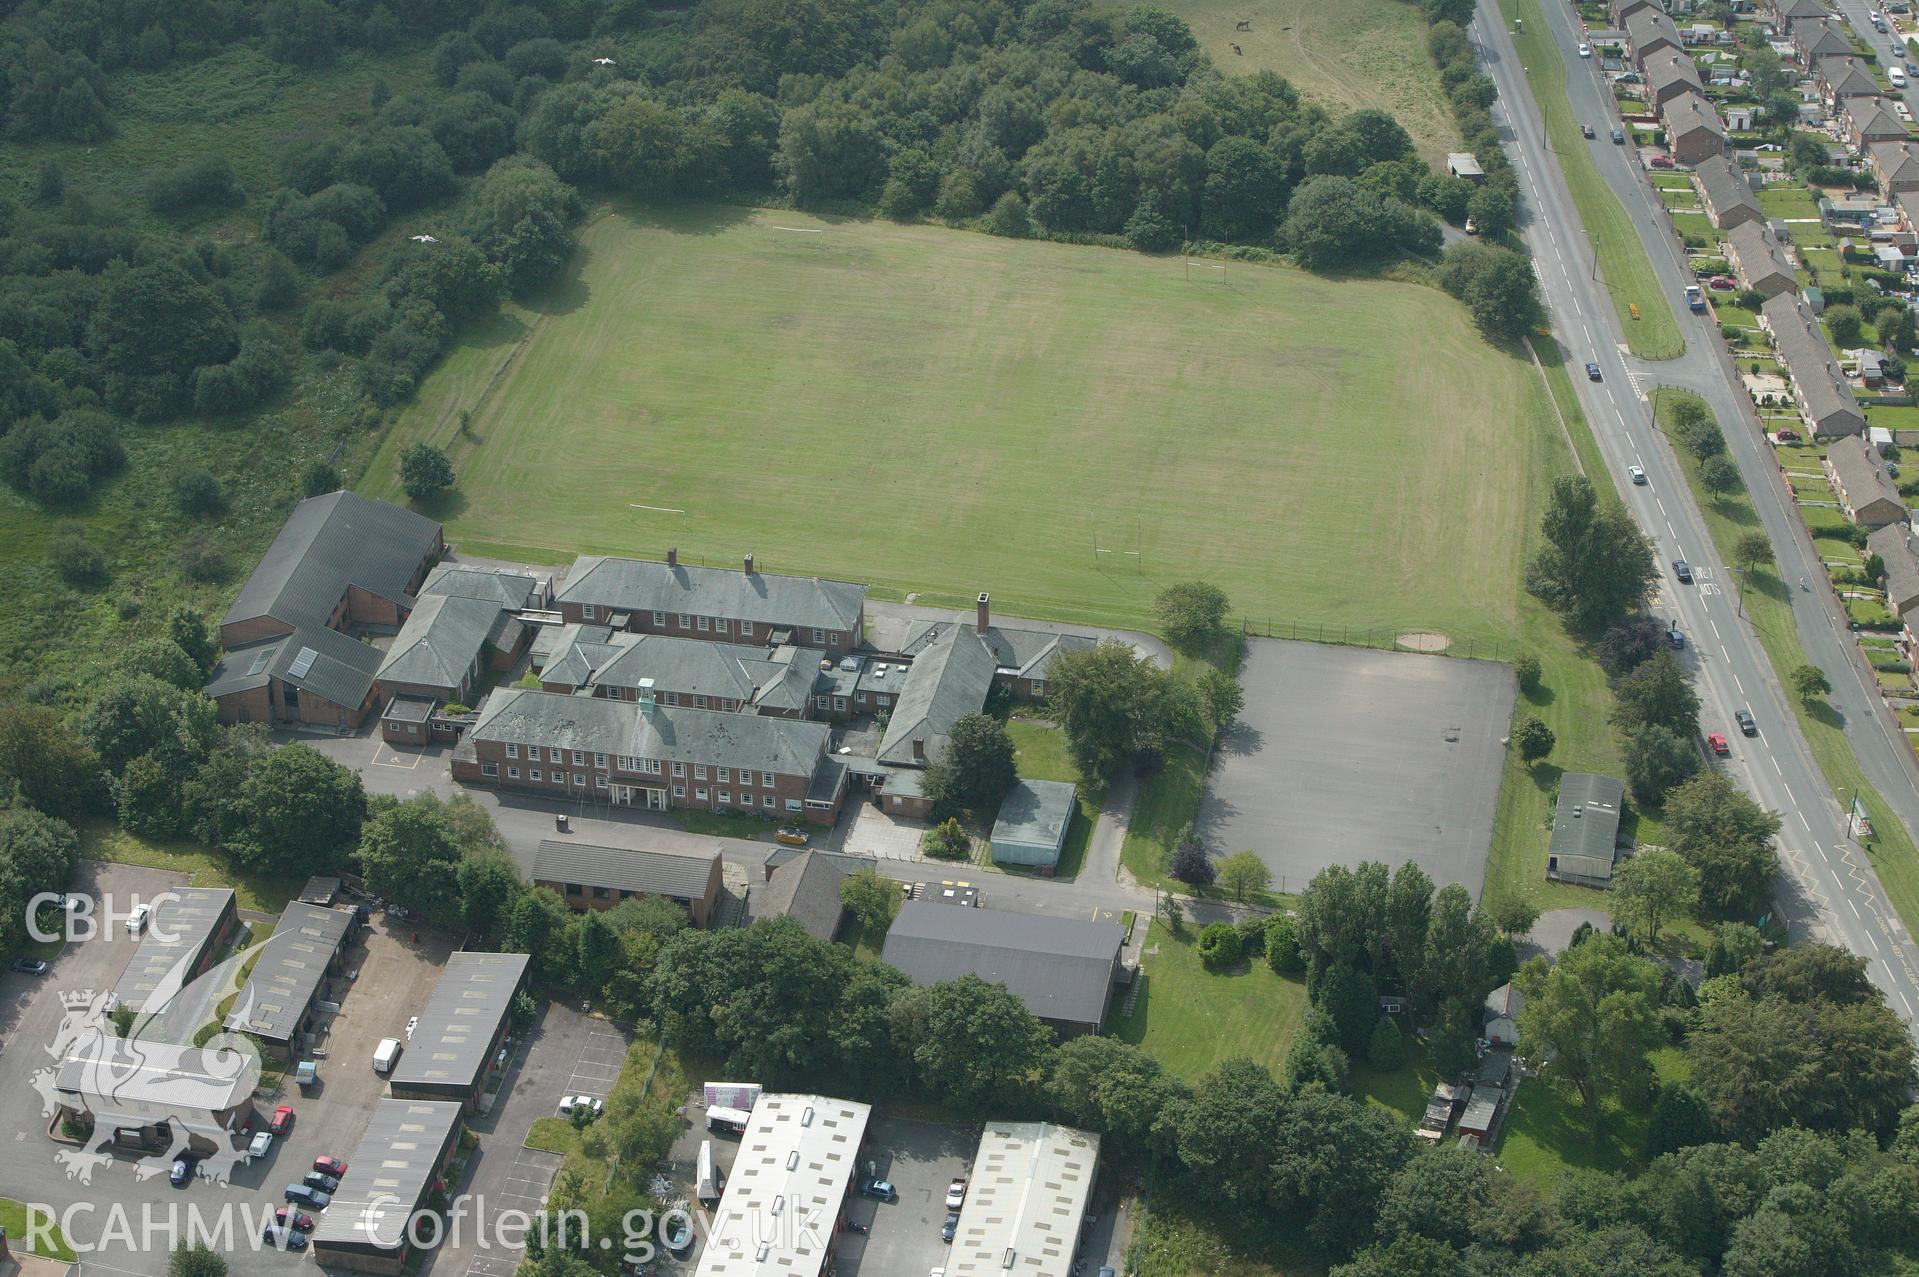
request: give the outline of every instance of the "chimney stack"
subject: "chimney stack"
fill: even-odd
[[[925,762],[925,742],[923,738],[914,738],[912,741],[912,751],[914,760],[920,762]]]
[[[650,717],[654,712],[656,705],[656,699],[654,691],[654,681],[650,678],[641,678],[638,685],[638,700],[642,713]]]
[[[677,547],[669,547],[666,553],[666,564],[670,567],[678,566]]]
[[[977,597],[977,629],[983,633],[990,628],[990,595],[982,590]]]
[[[750,576],[754,574],[754,557],[751,553],[744,556],[744,574]]]

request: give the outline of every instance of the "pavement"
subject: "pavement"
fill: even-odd
[[[1516,689],[1506,664],[1280,640],[1252,639],[1241,674],[1245,708],[1222,740],[1195,819],[1195,831],[1216,856],[1252,848],[1272,871],[1275,890],[1296,893],[1329,864],[1355,866],[1365,860],[1419,864],[1439,886],[1458,882],[1477,898],[1483,884]]]
[[[1797,932],[1829,940],[1867,958],[1871,976],[1910,1025],[1919,1014],[1919,959],[1907,930],[1885,897],[1867,851],[1847,835],[1843,811],[1818,768],[1754,630],[1742,615],[1732,573],[1718,559],[1670,443],[1654,426],[1644,389],[1663,384],[1696,391],[1712,406],[1777,556],[1780,580],[1806,578],[1821,588],[1790,592],[1793,611],[1806,657],[1825,671],[1834,688],[1829,700],[1866,775],[1910,828],[1919,828],[1919,769],[1904,741],[1895,739],[1858,654],[1838,622],[1809,538],[1791,507],[1749,401],[1708,317],[1685,309],[1683,248],[1643,176],[1633,147],[1613,146],[1602,128],[1591,146],[1600,171],[1634,221],[1688,347],[1680,359],[1651,363],[1628,356],[1614,305],[1594,275],[1591,245],[1544,135],[1543,121],[1498,11],[1484,8],[1472,22],[1471,36],[1500,96],[1494,110],[1521,186],[1520,232],[1534,260],[1555,330],[1576,362],[1597,361],[1604,380],[1573,382],[1621,497],[1655,545],[1663,573],[1654,607],[1693,637],[1686,650],[1708,731],[1730,725],[1734,710],[1749,706],[1761,726],[1758,738],[1738,736],[1727,770],[1764,805],[1783,814],[1780,913]],[[1546,4],[1545,19],[1568,67],[1567,92],[1576,117],[1608,128],[1617,115],[1596,61],[1577,58],[1577,17],[1563,4]],[[1694,564],[1696,584],[1682,587],[1670,573],[1674,558]],[[1641,465],[1651,482],[1643,487],[1624,482],[1628,464]]]

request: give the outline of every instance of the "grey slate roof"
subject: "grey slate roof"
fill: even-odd
[[[1678,48],[1682,47],[1682,40],[1676,25],[1670,17],[1656,8],[1647,7],[1626,15],[1624,26],[1635,55],[1642,60],[1663,45]]]
[[[1838,369],[1831,350],[1811,314],[1793,292],[1783,292],[1765,302],[1760,314],[1776,343],[1777,352],[1789,370],[1803,400],[1802,408],[1815,427],[1827,433],[1857,433],[1864,428],[1864,415]]]
[[[1827,460],[1848,504],[1857,511],[1873,501],[1887,500],[1904,508],[1904,502],[1876,447],[1863,436],[1853,436],[1834,442],[1827,451]]]
[[[216,665],[203,692],[214,698],[263,686],[276,678],[314,696],[348,708],[358,708],[371,690],[383,656],[377,649],[337,631],[318,627],[303,626],[283,635],[227,650]]]
[[[999,809],[991,834],[991,841],[1043,846],[1058,850],[1063,843],[1075,809],[1076,786],[1066,782],[1021,779],[1009,790]]]
[[[378,1101],[330,1206],[320,1217],[311,1241],[317,1246],[337,1245],[394,1250],[404,1246],[406,1226],[413,1212],[424,1204],[441,1164],[441,1155],[461,1118],[460,1103],[383,1098]]]
[[[1696,65],[1690,56],[1678,50],[1669,50],[1656,53],[1645,60],[1646,81],[1653,94],[1653,102],[1660,103],[1673,93],[1688,88],[1697,93],[1703,92],[1703,85]]]
[[[1830,11],[1824,0],[1774,0],[1773,7],[1775,17],[1780,21],[1788,22],[1810,18],[1816,19],[1825,17]]]
[[[174,899],[162,900],[154,909],[135,952],[112,993],[115,1005],[155,1011],[179,989],[210,944],[223,916],[233,907],[234,892],[227,889],[196,887],[174,888]],[[146,1003],[157,994],[160,999],[151,1007]]]
[[[1817,77],[1828,94],[1836,99],[1860,96],[1877,96],[1883,91],[1871,74],[1863,60],[1855,56],[1834,54],[1816,59],[1815,68]]]
[[[1792,289],[1796,283],[1794,267],[1784,250],[1760,221],[1748,221],[1735,226],[1726,236],[1728,252],[1736,271],[1749,286],[1771,292]]]
[[[1754,192],[1735,162],[1724,156],[1712,156],[1695,166],[1694,172],[1703,190],[1706,202],[1720,226],[1725,227],[1741,209],[1745,210],[1752,222],[1763,222],[1763,215]]]
[[[377,679],[389,683],[404,683],[437,688],[458,689],[479,660],[501,619],[502,609],[496,600],[423,593],[377,670]]]
[[[1888,184],[1910,184],[1919,180],[1919,142],[1904,141],[1870,143],[1868,151],[1876,167],[1883,173]]]
[[[520,743],[812,777],[828,744],[831,729],[826,723],[659,705],[648,710],[636,702],[511,687],[493,691],[469,733],[470,739]]]
[[[290,1042],[354,921],[352,912],[296,902],[288,905],[255,961],[251,975],[224,1024],[229,1031],[251,1033],[273,1042]]]
[[[669,635],[616,632],[602,625],[567,625],[558,646],[542,668],[541,681],[618,689],[639,688],[642,679],[651,679],[657,691],[733,700],[759,708],[804,709],[819,679],[822,654],[819,650],[787,646],[777,648],[712,642]]]
[[[914,658],[894,706],[877,754],[880,761],[904,765],[914,765],[913,741],[922,740],[925,761],[936,760],[945,747],[952,724],[965,715],[978,712],[984,707],[995,676],[996,660],[971,625],[954,625]]]
[[[480,1076],[497,1030],[510,1012],[511,1001],[530,960],[527,954],[462,952],[450,955],[412,1036],[390,1076],[391,1085],[430,1085],[469,1088]]]
[[[1610,878],[1624,795],[1624,783],[1617,778],[1590,773],[1567,773],[1562,775],[1549,844],[1549,854],[1557,859],[1561,872],[1596,878]]]
[[[1852,54],[1856,50],[1838,22],[1814,17],[1794,22],[1791,30],[1792,38],[1808,61],[1835,54]]]
[[[1102,1024],[1122,938],[1119,924],[1057,916],[1028,915],[989,909],[959,909],[930,902],[905,902],[890,929],[884,948],[884,960],[904,972],[917,985],[928,985],[972,973],[989,982],[1002,983],[1038,1017],[1072,1024]]]
[[[1849,128],[1860,135],[1863,141],[1870,143],[1873,139],[1896,140],[1909,136],[1906,126],[1891,109],[1885,97],[1861,97],[1848,100],[1844,109]]]
[[[1876,528],[1868,536],[1867,549],[1879,556],[1885,566],[1888,603],[1892,610],[1902,614],[1919,604],[1919,539],[1915,539],[1909,523],[1899,522]]]
[[[491,600],[509,611],[521,611],[535,605],[543,583],[533,576],[521,573],[499,572],[454,565],[441,565],[433,569],[420,590],[421,597],[441,594],[473,599]]]
[[[324,627],[349,584],[411,606],[407,588],[423,560],[436,550],[440,525],[415,513],[345,490],[304,500],[296,506],[224,617],[225,625],[269,615],[290,626]]]
[[[829,942],[836,935],[844,914],[839,888],[847,877],[874,864],[871,859],[809,849],[795,853],[773,852],[767,862],[775,866],[766,882],[754,888],[749,897],[750,916],[754,920],[783,917],[790,918],[815,939]]]
[[[864,585],[825,579],[668,564],[662,562],[598,556],[579,556],[557,596],[558,601],[593,605],[621,611],[653,611],[748,620],[758,624],[816,627],[843,632],[852,630],[861,615],[866,593]]]
[[[712,879],[712,868],[721,859],[717,852],[704,855],[541,839],[537,846],[532,876],[536,882],[556,882],[689,900],[704,899]]]
[[[1675,140],[1702,131],[1724,138],[1725,131],[1716,111],[1707,100],[1698,93],[1687,91],[1680,94],[1663,105],[1661,112],[1669,137]]]

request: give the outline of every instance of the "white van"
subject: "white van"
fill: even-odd
[[[383,1075],[390,1073],[402,1052],[402,1044],[398,1039],[388,1038],[380,1041],[373,1056],[373,1066],[376,1073]]]
[[[1889,80],[1894,87],[1903,88],[1907,85],[1907,76],[1902,67],[1892,64],[1887,70]]]

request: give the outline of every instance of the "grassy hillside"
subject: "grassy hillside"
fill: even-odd
[[[750,552],[769,570],[837,575],[958,605],[987,588],[1005,613],[1139,624],[1166,583],[1199,575],[1219,582],[1246,616],[1275,624],[1296,617],[1504,638],[1511,634],[1528,487],[1540,402],[1529,368],[1481,340],[1458,305],[1435,289],[1388,282],[1333,282],[1288,269],[1233,265],[1224,274],[1133,254],[889,224],[815,220],[799,213],[714,209],[602,215],[585,233],[577,282],[543,309],[518,311],[457,349],[427,382],[367,474],[373,495],[392,496],[395,452],[419,437],[449,445],[460,473],[448,534],[469,549],[553,561],[584,551],[660,555],[670,544],[695,561],[732,564]]]
[[[1427,163],[1442,167],[1446,151],[1458,149],[1458,136],[1434,68],[1424,50],[1425,24],[1417,4],[1404,0],[1169,0],[1167,7],[1184,18],[1215,63],[1227,74],[1273,69],[1291,81],[1306,99],[1335,113],[1372,106],[1394,115],[1413,137]],[[1248,31],[1236,29],[1242,19],[1252,23]]]

